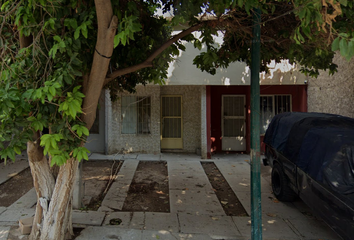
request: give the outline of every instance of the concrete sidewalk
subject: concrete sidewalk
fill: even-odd
[[[143,239],[234,239],[250,239],[251,233],[250,217],[233,217],[225,215],[221,205],[218,200],[202,167],[200,157],[192,154],[162,154],[156,155],[140,154],[118,155],[107,156],[94,154],[89,157],[94,160],[121,159],[125,160],[117,179],[108,192],[99,210],[86,212],[74,211],[73,216],[73,222],[76,227],[86,227],[76,239],[80,240],[89,239]],[[339,240],[340,238],[321,221],[314,217],[311,212],[300,200],[293,203],[286,203],[278,202],[271,193],[270,178],[270,167],[262,167],[262,176],[261,181],[262,191],[263,239],[282,239],[286,240],[305,239]],[[125,198],[139,161],[148,161],[146,160],[167,161],[169,179],[170,213],[136,212],[122,212],[113,210],[122,208]],[[250,174],[249,155],[238,155],[215,155],[212,160],[205,160],[214,162],[250,216]],[[34,215],[33,205],[37,201],[30,192],[27,197],[21,200],[21,207],[0,207],[0,240],[8,240],[8,234],[11,226],[18,224],[18,219]],[[109,225],[110,220],[118,218],[123,222],[119,225]],[[195,186],[204,186],[203,189]]]

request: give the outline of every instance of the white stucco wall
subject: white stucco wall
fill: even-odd
[[[334,61],[338,66],[338,72],[331,76],[327,72],[321,71],[320,76],[316,79],[311,77],[308,82],[308,112],[321,112],[337,114],[346,116],[350,117],[354,117],[354,110],[353,106],[354,100],[354,59],[349,62],[338,54],[336,54]]]
[[[239,62],[232,63],[227,69],[218,69],[215,75],[203,72],[194,65],[193,64],[193,59],[201,52],[188,42],[186,45],[186,51],[182,52],[176,61],[170,64],[168,77],[166,80],[166,85],[242,85],[250,85],[250,69],[245,63]],[[283,63],[275,64],[274,62],[268,65],[269,69],[269,73],[260,73],[260,85],[285,85],[304,84],[306,76],[299,72],[299,68],[297,66],[288,64],[288,61],[283,61]]]

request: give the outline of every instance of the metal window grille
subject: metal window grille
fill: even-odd
[[[181,120],[182,114],[182,106],[181,99],[180,95],[175,97],[162,97],[162,120],[163,118],[162,137],[165,138],[181,138],[182,134],[181,124],[182,118]]]
[[[264,135],[273,117],[277,114],[285,112],[291,112],[291,95],[265,95],[260,97],[260,127],[261,125],[260,133]]]
[[[235,137],[244,136],[245,134],[245,111],[244,96],[223,96],[223,136],[226,137]]]
[[[121,101],[122,125],[122,129],[121,134],[150,134],[151,122],[151,97],[123,96]]]

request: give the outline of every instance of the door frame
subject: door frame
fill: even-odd
[[[167,94],[165,95],[161,95],[160,100],[161,98],[160,105],[160,109],[161,107],[160,114],[160,144],[161,150],[179,150],[183,149],[183,96],[180,94],[173,95],[171,94]],[[163,100],[161,100],[165,97],[180,97],[181,105],[181,112],[180,116],[181,120],[181,138],[163,138],[163,135],[162,137],[163,127],[163,114],[162,104]],[[166,143],[167,141],[167,145],[176,145],[179,144],[181,145],[181,148],[178,147],[174,148],[163,148],[163,145],[166,145],[162,143],[163,139]],[[180,141],[182,143],[176,143]]]
[[[221,150],[224,151],[241,151],[243,152],[247,150],[247,141],[246,137],[247,125],[246,107],[246,94],[222,94],[221,97],[221,134],[222,138],[221,143]],[[244,121],[244,127],[243,136],[244,148],[241,150],[224,150],[223,142],[224,136],[224,97],[243,97],[244,109],[244,113],[242,118],[240,117],[231,117],[231,119],[243,119]]]

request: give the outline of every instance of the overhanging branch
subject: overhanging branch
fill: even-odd
[[[195,31],[196,31],[208,21],[203,21],[205,22],[199,23],[187,29],[176,35],[163,44],[144,61],[141,63],[123,69],[119,69],[114,71],[106,77],[104,84],[105,85],[107,84],[114,79],[120,76],[148,67],[152,67],[153,65],[152,63],[155,58],[175,42],[184,37]],[[217,20],[211,20],[214,21],[219,21]]]

